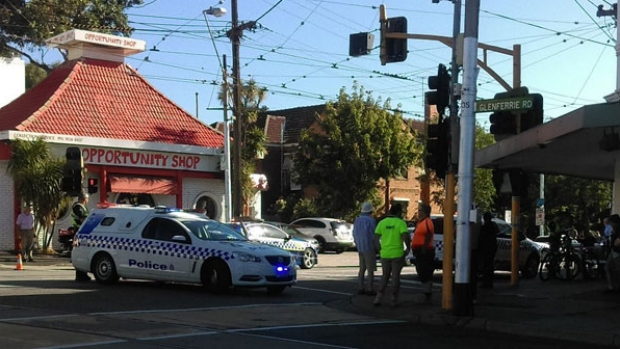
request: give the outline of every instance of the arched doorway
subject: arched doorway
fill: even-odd
[[[211,197],[204,195],[198,197],[194,206],[194,209],[196,212],[205,213],[210,219],[214,219],[219,216],[218,213],[218,207],[215,201]]]
[[[119,193],[116,199],[116,204],[124,204],[136,206],[143,205],[147,205],[151,207],[155,207],[155,202],[153,198],[150,194],[128,193]]]

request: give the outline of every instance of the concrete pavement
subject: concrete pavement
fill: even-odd
[[[606,284],[604,279],[592,280],[575,280],[571,282],[552,280],[543,283],[539,278],[519,280],[518,286],[510,285],[510,276],[506,273],[498,273],[494,288],[489,290],[479,288],[473,316],[464,317],[453,315],[453,311],[443,309],[440,291],[434,294],[433,303],[429,305],[417,305],[415,300],[418,295],[410,290],[401,292],[399,305],[395,308],[390,307],[387,295],[381,307],[373,307],[371,296],[355,295],[343,301],[337,301],[326,305],[337,309],[381,319],[405,320],[420,323],[451,327],[461,327],[487,331],[566,340],[599,345],[620,346],[620,294],[603,294]],[[56,255],[35,255],[35,262],[23,264],[25,268],[70,263],[69,257]],[[6,252],[0,252],[0,264],[16,264],[16,255]],[[413,267],[406,267],[403,272],[404,278],[414,280]]]

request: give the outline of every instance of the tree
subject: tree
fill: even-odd
[[[244,201],[245,207],[249,206],[252,199],[257,191],[253,186],[250,175],[255,172],[255,159],[266,154],[266,136],[264,131],[255,125],[259,114],[267,109],[261,105],[267,95],[267,89],[256,84],[255,80],[249,80],[246,84],[241,86],[241,101],[240,112],[235,117],[239,118],[237,126],[241,127],[241,133],[243,137],[240,144],[241,160],[240,158],[242,181],[242,196]],[[234,85],[224,83],[218,97],[223,102],[226,95],[232,97]],[[229,105],[229,109],[234,109]]]
[[[474,168],[473,191],[473,202],[480,212],[491,211],[495,205],[496,191],[492,179],[492,170],[481,168]],[[486,132],[482,126],[475,124],[475,148],[476,150],[485,148],[495,143],[493,135]],[[436,188],[431,194],[433,202],[439,206],[443,207],[445,191],[443,179],[435,177],[433,180],[433,187]],[[458,192],[458,182],[455,190],[455,196]],[[452,156],[458,156],[458,154],[452,154]]]
[[[496,191],[492,179],[492,169],[475,168],[474,173],[473,186],[474,184],[473,197],[473,201],[480,212],[484,212],[491,211],[494,206],[496,195]],[[477,150],[485,148],[495,143],[494,137],[492,134],[488,133],[478,124],[475,125],[475,149]]]
[[[405,171],[410,166],[419,161],[421,147],[398,113],[390,113],[389,99],[383,106],[361,87],[355,84],[351,96],[341,89],[336,103],[327,103],[323,117],[317,115],[317,128],[302,131],[299,148],[294,158],[295,168],[298,177],[297,181],[305,187],[315,187],[318,194],[314,202],[320,214],[341,218],[350,218],[354,216],[362,202],[373,199],[376,195],[377,183],[380,178],[387,179]]]
[[[34,57],[34,53],[46,44],[44,40],[75,28],[121,35],[129,36],[133,30],[128,26],[128,18],[124,10],[143,3],[143,0],[92,0],[88,1],[78,0],[0,0],[0,56],[22,56],[48,73],[52,70],[51,66],[45,63],[42,59],[38,60]],[[62,53],[66,60],[66,52]]]
[[[23,204],[32,204],[35,217],[38,226],[44,228],[44,250],[49,248],[54,228],[54,223],[61,209],[61,203],[66,195],[61,191],[60,184],[63,173],[64,161],[53,157],[48,145],[41,137],[33,141],[17,140],[11,141],[12,154],[8,164],[7,171],[13,179],[18,197]]]
[[[609,207],[611,206],[612,192],[612,183],[610,182],[564,176],[560,175],[547,175],[545,178],[545,214],[549,217],[553,217],[561,213],[566,213],[570,214],[574,221],[584,227],[588,227],[590,223],[596,222],[596,219],[602,216],[608,216]]]

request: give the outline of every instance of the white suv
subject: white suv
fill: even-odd
[[[320,252],[333,251],[340,253],[354,246],[352,230],[352,225],[343,220],[331,218],[301,218],[290,223],[290,225],[298,230],[306,236],[314,238],[319,242],[320,248]]]
[[[111,207],[93,210],[75,236],[71,260],[78,273],[92,273],[98,282],[105,284],[115,283],[119,278],[151,280],[203,284],[209,291],[224,292],[232,287],[266,287],[269,293],[277,294],[296,283],[296,267],[294,258],[286,251],[279,248],[250,241],[222,223],[209,219],[205,216],[162,207]]]

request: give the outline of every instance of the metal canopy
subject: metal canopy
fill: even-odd
[[[601,150],[599,145],[605,134],[620,133],[620,103],[606,103],[586,106],[519,134],[500,141],[493,145],[476,152],[474,161],[475,167],[502,169],[521,169],[527,172],[550,174],[557,174],[578,177],[613,181],[615,177],[615,162],[620,156],[620,150],[609,151]]]

